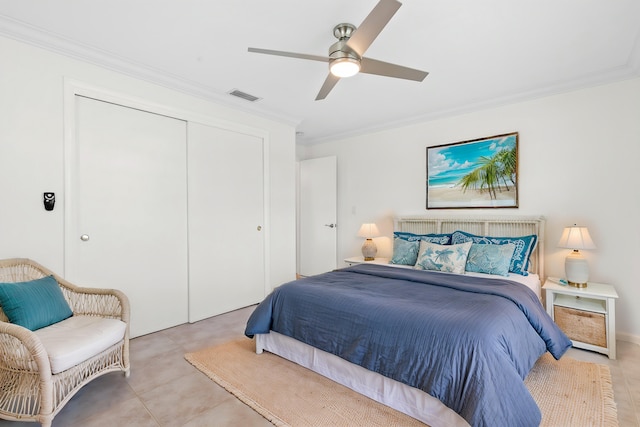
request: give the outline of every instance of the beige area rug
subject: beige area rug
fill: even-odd
[[[242,339],[184,355],[188,361],[225,389],[277,426],[425,426],[421,422],[355,392],[305,368],[270,353],[256,354],[254,340]],[[543,414],[542,426],[555,427],[582,426],[618,426],[617,415],[613,395],[610,372],[607,366],[577,361],[566,357],[556,362],[548,353],[537,362],[527,379],[526,383]]]

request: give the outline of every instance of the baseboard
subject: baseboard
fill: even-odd
[[[618,332],[616,335],[617,340],[629,342],[638,345],[640,345],[640,336],[630,335],[632,334]]]

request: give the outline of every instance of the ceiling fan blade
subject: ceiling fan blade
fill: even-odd
[[[369,58],[362,58],[361,63],[361,73],[371,74],[417,81],[423,81],[425,77],[429,74],[428,72],[410,68]]]
[[[340,79],[340,78],[333,75],[334,74],[329,73],[315,100],[322,100],[326,98],[326,97]]]
[[[402,4],[395,0],[380,0],[379,2],[364,20],[347,42],[347,46],[353,50],[361,57],[380,33],[400,7]]]
[[[289,57],[300,59],[315,60],[315,61],[328,62],[330,58],[321,56],[306,54],[296,53],[281,51],[265,49],[253,48],[249,47],[248,50],[249,52],[280,56]]]

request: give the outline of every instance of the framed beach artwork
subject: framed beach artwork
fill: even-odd
[[[488,208],[518,208],[518,132],[431,147],[427,147],[427,209]]]

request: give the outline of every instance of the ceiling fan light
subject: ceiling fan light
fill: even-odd
[[[342,57],[344,58],[339,58],[332,61],[330,67],[330,71],[334,76],[342,78],[350,77],[356,74],[360,71],[360,63],[357,59],[346,57]]]

